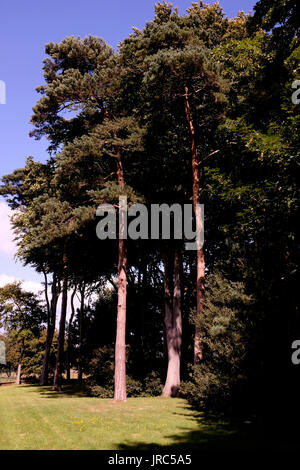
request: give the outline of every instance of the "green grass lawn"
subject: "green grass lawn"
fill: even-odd
[[[65,392],[58,394],[38,386],[0,386],[0,450],[32,449],[47,450],[122,450],[157,449],[165,447],[171,447],[178,450],[191,448],[200,450],[205,449],[252,448],[257,446],[256,442],[249,438],[247,424],[238,430],[222,422],[208,422],[201,414],[191,410],[187,403],[181,399],[145,398],[129,398],[126,403],[115,403],[110,399],[103,399],[80,396],[67,387]]]

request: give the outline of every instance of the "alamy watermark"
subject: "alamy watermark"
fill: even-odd
[[[123,239],[140,240],[183,240],[185,243],[185,248],[190,251],[202,248],[204,243],[204,205],[201,204],[197,205],[195,217],[193,217],[193,204],[152,204],[148,206],[141,204],[135,204],[128,206],[127,201],[127,197],[123,196],[119,198],[118,208],[110,204],[101,204],[98,208],[96,214],[101,219],[96,228],[97,237],[101,240],[114,240],[118,238]]]
[[[0,80],[0,104],[6,104],[6,85],[4,81]]]
[[[300,340],[294,340],[292,344],[292,349],[295,350],[292,354],[291,359],[293,364],[295,365],[299,365],[300,363]]]

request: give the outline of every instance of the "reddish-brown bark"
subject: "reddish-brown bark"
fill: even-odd
[[[114,401],[127,401],[126,382],[126,313],[127,291],[127,276],[126,272],[127,266],[127,253],[125,241],[122,237],[125,229],[125,221],[124,214],[120,210],[120,230],[118,244],[118,295],[117,318],[117,325],[115,351],[115,363],[114,386]],[[117,171],[118,183],[120,186],[124,186],[124,176],[121,156],[119,148],[117,150]]]
[[[199,243],[197,247],[197,270],[196,291],[197,299],[196,303],[197,307],[197,322],[201,321],[204,303],[205,285],[204,286],[205,276],[205,261],[203,247],[200,246],[200,234],[199,233],[201,224],[199,211],[197,208],[200,204],[200,191],[199,168],[199,162],[195,136],[195,130],[190,107],[188,87],[185,87],[184,104],[185,102],[185,113],[190,132],[190,142],[192,158],[193,191],[193,205],[196,222],[198,237],[197,243]],[[194,363],[197,364],[202,360],[202,351],[201,328],[196,327],[195,331],[194,346]]]

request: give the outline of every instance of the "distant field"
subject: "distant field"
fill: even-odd
[[[66,389],[65,394],[56,394],[49,389],[37,386],[0,386],[0,450],[40,449],[67,450],[71,449],[88,450],[157,449],[165,447],[171,447],[178,450],[185,449],[220,449],[255,448],[257,443],[249,438],[248,424],[238,431],[222,422],[214,423],[207,422],[202,415],[190,409],[186,402],[181,399],[143,398],[129,398],[126,403],[115,403],[111,400],[86,397],[76,394],[70,389]]]
[[[0,383],[13,382],[15,382],[16,378],[16,374],[17,373],[13,372],[9,374],[2,372],[0,372]]]

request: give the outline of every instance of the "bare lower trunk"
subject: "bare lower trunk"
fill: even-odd
[[[22,339],[22,344],[20,352],[20,355],[17,368],[16,380],[15,383],[16,385],[20,385],[21,383],[22,364],[24,353],[24,339]]]
[[[81,299],[79,317],[79,345],[78,366],[78,382],[81,383],[82,381],[82,377],[83,373],[82,368],[82,350],[83,330],[83,325],[84,305],[85,287],[85,283],[83,281],[80,292],[81,294]]]
[[[47,332],[45,349],[41,374],[40,379],[40,385],[44,386],[48,384],[49,360],[55,329],[56,317],[56,313],[58,298],[60,294],[59,282],[57,280],[55,274],[53,275],[52,290],[51,288],[52,294],[50,305],[47,298],[47,304],[49,309],[47,325]]]
[[[74,298],[76,294],[77,287],[75,286],[71,296],[71,315],[68,326],[68,340],[66,356],[67,372],[67,382],[70,382],[70,373],[71,365],[70,361],[71,341],[71,328],[72,324],[75,314]]]
[[[15,380],[16,385],[20,385],[21,383],[21,377],[22,363],[19,361],[17,368],[16,381]]]
[[[118,297],[117,322],[117,327],[115,351],[115,382],[114,401],[126,401],[127,397],[126,388],[126,303],[127,285],[126,270],[127,260],[126,249],[124,240],[119,240],[119,274]]]
[[[64,353],[65,331],[66,320],[67,306],[68,286],[67,267],[67,259],[64,255],[64,273],[62,293],[62,298],[61,315],[59,327],[58,342],[55,371],[54,376],[54,381],[53,385],[52,390],[57,391],[61,391],[62,387],[62,376],[64,365]]]
[[[125,226],[125,218],[124,213],[120,210],[120,230],[118,244],[118,296],[117,319],[117,326],[115,350],[115,364],[114,387],[114,401],[127,401],[126,380],[126,312],[127,290],[127,276],[126,272],[127,266],[127,253],[125,241],[123,238]],[[119,186],[124,186],[124,177],[120,151],[117,148],[117,168],[118,182]]]
[[[40,379],[40,386],[44,386],[48,384],[49,364],[49,360],[51,349],[54,333],[54,328],[50,330],[48,326],[47,333],[46,344],[44,353],[42,369]]]
[[[48,284],[47,275],[45,270],[43,270],[44,277],[45,281],[44,292],[45,290],[45,296],[47,311],[47,332],[45,349],[41,374],[40,379],[40,385],[47,385],[48,377],[48,364],[52,340],[51,333],[51,311],[48,294]]]
[[[166,381],[162,394],[165,397],[174,397],[178,396],[180,384],[180,371],[181,353],[182,331],[181,302],[181,252],[176,248],[174,256],[174,263],[171,267],[168,257],[165,257],[164,262],[164,278],[165,300],[165,323],[168,357],[168,365]],[[174,278],[173,293],[172,290],[172,283],[173,271],[174,273]]]
[[[200,204],[200,193],[199,168],[198,154],[196,145],[195,132],[193,121],[190,109],[188,88],[185,86],[185,113],[190,132],[190,139],[192,159],[193,189],[193,207],[196,220],[197,242],[197,281],[196,288],[197,302],[196,300],[197,308],[197,321],[198,325],[195,329],[194,348],[194,364],[198,364],[202,359],[202,338],[201,329],[199,325],[201,321],[204,303],[204,299],[205,263],[203,247],[200,246],[201,219],[198,207]]]
[[[197,251],[197,322],[201,321],[204,304],[204,297],[205,289],[204,285],[205,277],[205,264],[203,248]],[[194,346],[194,363],[195,365],[200,363],[203,357],[202,350],[202,333],[200,327],[196,327],[195,331]]]

